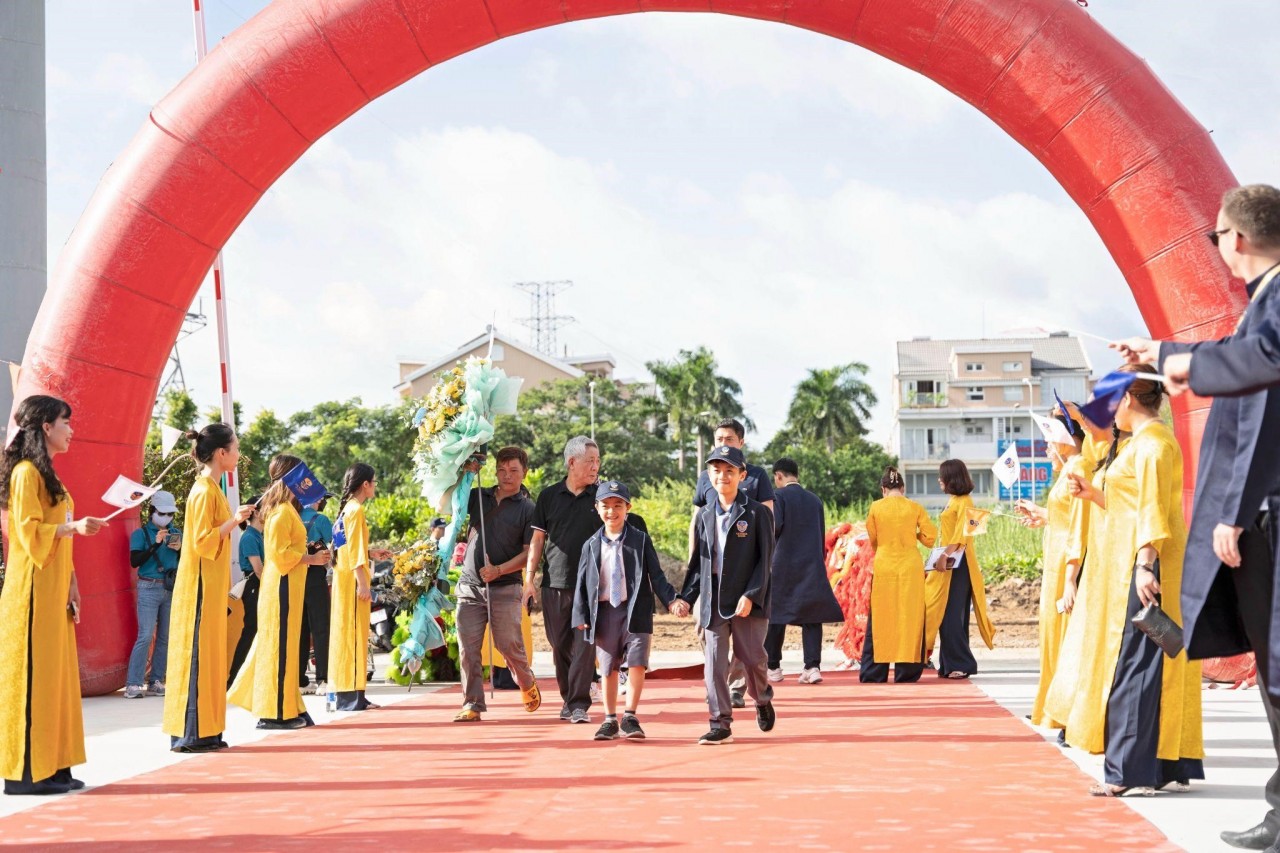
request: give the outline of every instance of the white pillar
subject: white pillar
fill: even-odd
[[[45,102],[45,0],[5,0],[0,3],[0,295],[4,307],[0,312],[0,359],[21,363],[33,321],[47,289],[47,192]],[[0,364],[0,411],[7,422],[13,403],[8,364]]]

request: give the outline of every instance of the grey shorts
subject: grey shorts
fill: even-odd
[[[648,668],[652,635],[631,633],[627,630],[628,608],[626,602],[616,608],[603,600],[598,603],[595,636],[598,666],[602,675],[607,675],[618,670],[623,665],[629,667]]]

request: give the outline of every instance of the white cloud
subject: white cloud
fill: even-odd
[[[158,75],[148,60],[141,56],[121,53],[108,53],[93,73],[91,80],[94,89],[102,93],[122,94],[139,103],[150,106],[159,101],[174,85]]]

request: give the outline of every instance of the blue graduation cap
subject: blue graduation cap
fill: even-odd
[[[320,502],[326,494],[326,489],[306,464],[301,462],[280,479],[284,484],[294,495],[302,506],[309,506]]]
[[[345,517],[341,514],[339,514],[337,521],[332,531],[332,547],[335,551],[346,544],[347,540],[345,532]]]
[[[1139,375],[1131,372],[1113,371],[1097,382],[1095,386],[1093,399],[1079,408],[1081,416],[1099,428],[1109,428],[1114,422],[1115,414],[1124,395]]]

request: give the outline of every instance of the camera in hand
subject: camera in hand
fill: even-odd
[[[327,550],[327,544],[322,540],[315,540],[317,541],[307,543],[307,551],[308,555],[313,555],[325,550]]]

